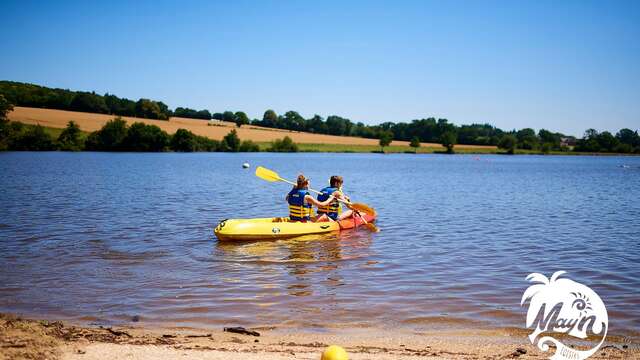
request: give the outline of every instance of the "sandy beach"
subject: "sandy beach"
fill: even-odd
[[[189,130],[198,135],[205,136],[212,139],[221,140],[231,129],[236,129],[241,140],[251,140],[257,142],[268,142],[288,136],[295,142],[299,143],[318,144],[365,145],[378,145],[378,140],[355,137],[337,136],[300,132],[247,125],[237,128],[234,123],[213,120],[210,127],[207,121],[203,120],[173,117],[167,121],[146,119],[131,117],[121,117],[130,124],[137,122],[158,126],[171,135],[181,128]],[[8,116],[10,120],[28,124],[38,124],[46,127],[59,128],[64,128],[70,120],[77,123],[83,131],[89,132],[98,130],[108,121],[116,117],[112,115],[23,107],[16,107]],[[457,145],[458,148],[479,148],[495,149],[495,146]],[[423,147],[440,147],[440,144],[422,143]],[[393,145],[408,145],[408,141],[393,141]]]
[[[228,359],[270,360],[281,359],[319,359],[323,350],[330,344],[339,344],[347,350],[351,359],[423,359],[428,358],[451,359],[544,359],[550,355],[542,352],[529,343],[524,329],[459,329],[424,331],[416,331],[385,329],[352,329],[319,333],[308,333],[288,330],[284,332],[274,328],[256,328],[257,336],[226,332],[219,329],[120,327],[87,327],[52,321],[23,319],[13,315],[0,314],[0,359],[80,359],[84,360],[131,359]],[[638,359],[640,355],[635,347],[626,345],[623,338],[611,338],[591,359]]]

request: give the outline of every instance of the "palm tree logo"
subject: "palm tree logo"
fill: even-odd
[[[527,328],[533,328],[533,332],[529,336],[530,341],[535,344],[537,338],[542,334],[547,335],[538,339],[537,346],[543,351],[549,351],[549,343],[555,344],[557,349],[551,360],[581,360],[587,358],[597,351],[602,344],[606,336],[608,325],[608,315],[604,304],[600,297],[591,289],[584,285],[567,278],[560,278],[566,271],[557,271],[549,278],[539,273],[531,273],[526,279],[534,284],[529,286],[524,293],[521,300],[521,306],[529,301],[526,323]],[[578,351],[567,346],[547,334],[562,333],[581,339],[586,339],[589,333],[602,335],[601,342],[588,351]]]

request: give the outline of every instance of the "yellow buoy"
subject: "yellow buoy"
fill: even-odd
[[[332,345],[328,347],[327,347],[323,353],[321,357],[321,360],[349,360],[349,358],[347,352],[341,347],[336,345]]]

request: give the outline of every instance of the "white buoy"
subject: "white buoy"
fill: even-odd
[[[247,162],[246,162],[242,164],[242,166],[245,170],[246,169],[250,167],[250,164]]]

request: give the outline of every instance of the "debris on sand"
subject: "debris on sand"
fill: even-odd
[[[255,332],[257,331],[248,330],[243,327],[225,327],[223,331],[228,332],[240,334],[254,336],[259,337],[261,333]]]

